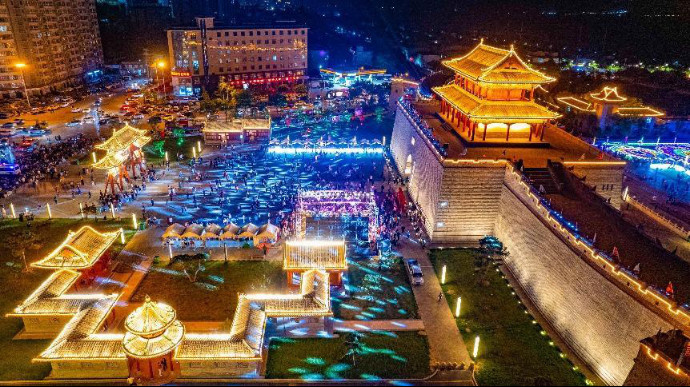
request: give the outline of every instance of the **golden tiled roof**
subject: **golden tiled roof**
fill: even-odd
[[[616,111],[619,115],[626,117],[660,117],[665,115],[665,113],[650,107],[644,106],[627,106],[623,107],[619,107]]]
[[[72,360],[76,361],[87,360],[126,360],[122,344],[123,335],[117,334],[96,333],[117,302],[117,296],[101,296],[93,304],[80,311],[68,322],[63,330],[47,349],[37,357],[35,361]]]
[[[242,295],[249,300],[263,305],[263,309],[268,317],[331,316],[332,314],[330,306],[330,287],[329,276],[327,272],[319,270],[311,270],[303,273],[301,283],[301,293],[297,295]]]
[[[513,49],[505,50],[487,45],[482,42],[466,55],[461,57],[443,61],[444,65],[455,72],[468,78],[478,82],[501,84],[511,84],[530,85],[547,83],[555,80],[555,79],[533,69],[522,60]]]
[[[89,303],[93,303],[96,300],[80,297],[61,297],[77,280],[80,276],[80,273],[70,270],[59,270],[50,275],[26,300],[11,313],[7,316],[42,315],[59,315],[74,314],[81,310],[83,306]]]
[[[176,311],[169,305],[152,301],[148,295],[147,295],[143,304],[128,315],[125,321],[125,329],[132,334],[143,336],[150,336],[160,334],[168,328],[175,322],[176,316]]]
[[[109,139],[102,143],[95,146],[95,148],[108,151],[109,152],[118,152],[129,149],[132,144],[138,148],[142,147],[151,141],[151,137],[147,136],[147,131],[135,128],[126,123],[125,126],[120,129],[115,131]]]
[[[603,89],[598,92],[589,94],[591,98],[598,101],[605,102],[614,103],[623,102],[627,100],[627,98],[620,96],[616,87],[605,86]]]
[[[113,168],[116,168],[122,165],[128,158],[119,153],[112,153],[110,152],[91,166],[95,168],[101,170],[109,170]]]
[[[56,249],[47,256],[39,261],[31,264],[34,267],[52,269],[84,269],[93,266],[97,260],[101,257],[114,242],[119,234],[118,232],[106,233],[99,232],[89,226],[85,226],[74,232],[70,231],[65,241]]]
[[[284,262],[283,266],[284,270],[306,270],[310,269],[333,270],[347,270],[345,241],[301,240],[298,241],[289,241],[285,244],[284,251]]]
[[[125,333],[122,343],[124,351],[130,356],[141,359],[152,358],[166,354],[176,349],[180,344],[184,337],[185,331],[184,327],[180,321],[176,320],[161,333],[154,337],[145,337],[129,332]]]
[[[487,123],[501,122],[502,123],[541,123],[547,120],[559,117],[559,115],[532,101],[493,101],[480,99],[456,85],[453,84],[434,88],[433,91],[450,104],[476,122]]]
[[[572,96],[561,97],[557,98],[558,101],[566,105],[574,108],[578,110],[583,111],[589,112],[593,111],[591,103]]]

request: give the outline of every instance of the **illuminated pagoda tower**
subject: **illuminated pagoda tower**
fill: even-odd
[[[451,84],[432,89],[442,99],[440,115],[460,134],[464,141],[471,143],[512,143],[544,142],[545,125],[548,121],[557,118],[557,114],[534,102],[535,89],[545,83],[553,82],[555,79],[529,67],[518,55],[511,46],[510,50],[501,49],[484,44],[483,41],[465,56],[443,61],[443,65],[452,70],[456,74]]]
[[[105,191],[107,194],[109,186],[112,193],[116,194],[115,187],[117,185],[120,191],[124,191],[124,179],[130,176],[127,169],[128,165],[131,167],[132,176],[136,178],[136,169],[138,168],[141,175],[146,174],[146,165],[142,147],[152,140],[146,133],[146,131],[132,127],[126,123],[124,127],[113,132],[112,137],[103,143],[96,145],[96,149],[103,150],[107,152],[104,157],[93,165],[94,168],[107,170],[106,187]]]
[[[579,112],[592,113],[596,114],[600,128],[605,128],[609,123],[612,116],[617,115],[624,118],[656,118],[665,116],[664,112],[654,108],[646,106],[633,104],[627,97],[620,95],[617,87],[606,86],[597,92],[593,92],[583,98],[579,98],[572,96],[564,96],[556,99],[568,109],[574,109]]]
[[[181,322],[176,319],[176,311],[169,305],[153,302],[147,295],[144,304],[135,310],[126,318],[125,325],[127,332],[124,336],[122,343],[128,362],[130,377],[147,381],[155,380],[162,381],[174,379],[179,370],[179,366],[173,360],[176,350],[184,338],[185,330]]]
[[[16,164],[16,160],[11,148],[11,147],[7,142],[3,141],[0,145],[0,175],[15,175],[20,173],[20,167]]]

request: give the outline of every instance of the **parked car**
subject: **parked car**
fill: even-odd
[[[4,129],[14,129],[16,126],[17,125],[13,122],[7,122],[2,125],[3,130]]]
[[[405,261],[410,277],[411,283],[416,286],[419,286],[424,284],[423,272],[417,260],[415,259],[406,259]]]
[[[66,126],[71,127],[77,126],[81,125],[81,121],[79,120],[72,120],[66,124]]]

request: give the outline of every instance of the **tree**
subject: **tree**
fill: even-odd
[[[238,93],[237,94],[236,98],[237,102],[237,107],[250,107],[253,103],[253,95],[251,91],[249,90],[243,90]]]
[[[26,250],[37,250],[41,248],[43,244],[43,240],[30,230],[24,228],[24,230],[11,234],[9,239],[10,241],[10,246],[13,246],[11,253],[14,257],[22,261],[25,271],[29,271],[29,267],[27,262],[26,255]]]
[[[307,96],[308,92],[308,89],[306,85],[304,84],[297,84],[294,89],[295,93],[299,95],[300,97],[304,97]]]

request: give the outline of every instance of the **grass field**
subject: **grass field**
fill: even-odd
[[[70,230],[75,230],[84,225],[91,225],[100,231],[117,231],[123,224],[113,221],[97,222],[72,219],[35,220],[29,228],[26,223],[13,220],[0,221],[0,292],[0,346],[6,355],[0,362],[0,380],[9,380],[24,379],[33,380],[45,378],[50,370],[49,364],[32,364],[31,360],[49,345],[50,340],[11,340],[22,328],[21,318],[3,317],[16,307],[44,281],[52,272],[48,270],[32,269],[26,272],[21,258],[12,254],[17,245],[17,234],[28,230],[38,238],[37,248],[26,251],[27,263],[35,262],[60,245]],[[117,242],[113,247],[114,254],[120,250],[122,245]]]
[[[559,351],[530,316],[496,268],[492,265],[485,269],[481,264],[481,252],[471,249],[460,249],[456,250],[436,250],[431,253],[431,259],[437,273],[441,273],[443,265],[447,265],[447,280],[442,290],[454,312],[458,295],[462,298],[461,315],[457,322],[468,349],[473,349],[475,337],[480,337],[476,376],[479,385],[534,385],[540,383],[547,383],[539,385],[585,385],[585,379],[583,375],[573,370],[573,365]]]
[[[401,261],[397,261],[387,270],[379,272],[377,263],[370,259],[348,263],[347,286],[352,298],[342,300],[334,299],[333,306],[335,317],[347,320],[405,319],[413,319],[418,318],[417,307],[404,266]]]
[[[154,265],[139,286],[131,301],[142,302],[147,294],[153,299],[168,303],[176,309],[179,319],[183,321],[219,321],[232,320],[240,293],[257,293],[272,292],[283,293],[287,292],[285,277],[282,267],[282,262],[252,261],[237,261],[233,262],[209,261],[203,264],[203,271],[199,272],[195,282],[191,282],[184,272],[185,264],[178,261],[170,264]],[[196,270],[196,266],[187,264],[189,274]]]
[[[403,332],[399,333],[385,332],[367,332],[361,339],[360,355],[355,357],[355,366],[350,357],[344,357],[348,350],[347,335],[342,335],[337,338],[309,338],[305,339],[275,338],[270,341],[266,377],[275,379],[286,378],[297,378],[307,380],[340,379],[418,379],[430,375],[427,339],[416,332]]]

